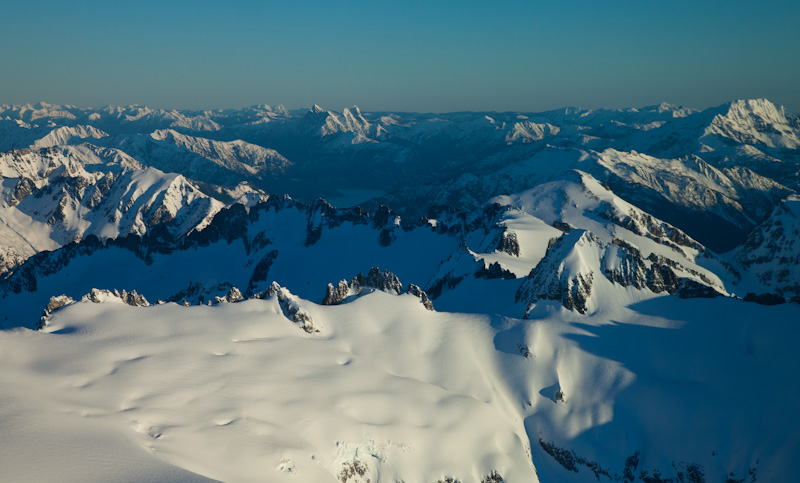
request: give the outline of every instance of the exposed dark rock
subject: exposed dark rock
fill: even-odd
[[[390,223],[393,224],[398,215],[387,206],[381,204],[375,212],[373,218],[373,225],[377,228],[383,228],[387,227]]]
[[[568,223],[561,221],[557,220],[552,223],[553,227],[565,233],[565,234],[569,234],[572,229],[574,229],[574,227]]]
[[[219,295],[229,293],[234,287],[230,282],[226,281],[213,285],[208,285],[199,281],[190,282],[186,289],[179,291],[168,298],[166,301],[180,303],[187,305],[209,303],[218,299],[225,299],[225,295]]]
[[[241,301],[245,299],[239,289],[235,287],[231,287],[227,294],[223,297],[216,296],[213,303],[217,304],[225,302],[229,303],[233,303]]]
[[[511,255],[519,257],[520,255],[520,246],[517,237],[516,233],[512,231],[507,230],[502,233],[497,245],[497,250],[503,252],[507,253]]]
[[[344,301],[350,294],[351,285],[345,280],[341,280],[335,287],[333,284],[328,284],[326,294],[322,302],[323,305],[337,305]]]
[[[489,475],[485,476],[481,481],[481,483],[503,483],[504,481],[503,477],[496,471],[492,471]]]
[[[9,205],[13,206],[20,202],[23,199],[33,193],[36,188],[35,183],[31,179],[24,177],[20,177],[15,186],[12,195],[11,199],[9,201]]]
[[[713,288],[696,281],[696,280],[685,278],[681,278],[675,293],[681,298],[715,298],[721,296],[722,294]]]
[[[445,288],[450,289],[455,288],[464,278],[464,276],[455,276],[451,274],[448,274],[443,277],[437,280],[431,287],[426,290],[429,295],[434,299],[438,298],[442,293]]]
[[[150,305],[143,295],[138,294],[135,290],[128,292],[125,290],[119,291],[117,290],[93,289],[81,299],[95,303],[100,303],[103,301],[103,297],[116,297],[126,304],[132,306],[148,306]]]
[[[593,273],[579,273],[569,276],[564,271],[562,260],[574,245],[589,243],[599,244],[598,240],[590,232],[576,232],[562,236],[549,248],[544,257],[522,282],[515,296],[516,302],[525,301],[529,308],[533,304],[539,300],[559,300],[565,308],[583,313],[587,312],[587,303],[591,293],[593,277]]]
[[[287,318],[297,325],[307,333],[316,333],[320,331],[314,326],[310,314],[295,301],[293,296],[287,289],[283,288],[276,282],[272,282],[267,291],[256,296],[256,298],[264,298],[276,295],[280,306],[286,318]]]
[[[494,262],[487,267],[485,265],[478,270],[475,274],[475,278],[496,279],[516,279],[516,275],[512,272],[508,270],[503,268],[498,262]]]
[[[72,298],[65,295],[61,295],[57,296],[52,296],[44,310],[36,327],[36,330],[41,330],[46,326],[53,312],[58,309],[74,302]]]
[[[770,293],[757,294],[753,293],[747,293],[745,297],[744,296],[744,301],[750,302],[754,302],[763,305],[777,305],[786,303],[786,299],[778,294]]]
[[[610,281],[625,286],[633,286],[638,289],[648,288],[655,293],[667,292],[672,295],[677,295],[682,298],[710,298],[720,296],[720,292],[712,287],[713,282],[707,279],[704,274],[682,267],[682,269],[691,273],[701,279],[705,284],[692,279],[678,277],[673,268],[678,268],[678,264],[671,260],[651,253],[646,260],[637,248],[622,240],[614,239],[612,244],[618,247],[614,267],[607,266],[608,258],[603,258],[604,274]],[[644,260],[651,262],[649,268]]]
[[[402,284],[397,277],[391,272],[387,270],[382,270],[376,267],[372,267],[366,277],[361,272],[349,282],[342,280],[336,285],[328,284],[325,297],[322,302],[323,305],[337,305],[343,302],[351,296],[357,296],[361,294],[366,290],[380,290],[386,292],[397,294],[404,293]],[[409,293],[419,298],[422,304],[429,310],[434,310],[433,305],[426,292],[416,285],[410,284],[405,293]]]
[[[435,310],[432,302],[425,291],[424,292],[421,288],[414,284],[409,284],[407,291],[410,294],[418,297],[425,308],[431,311]]]
[[[382,270],[376,267],[372,267],[363,282],[363,287],[368,288],[372,288],[384,291],[393,291],[398,294],[403,293],[403,286],[397,277],[391,272],[387,270]]]
[[[266,281],[271,267],[279,255],[277,250],[272,250],[266,254],[256,265],[249,281],[246,293],[252,294],[258,283]]]

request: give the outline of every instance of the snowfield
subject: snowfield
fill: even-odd
[[[5,481],[332,481],[482,481],[486,476],[499,475],[506,481],[593,481],[592,461],[601,481],[624,481],[626,461],[636,454],[636,474],[670,477],[700,469],[707,481],[722,481],[731,474],[744,479],[753,470],[759,481],[790,481],[800,444],[799,387],[793,383],[800,358],[793,343],[800,334],[800,305],[766,307],[730,299],[698,299],[675,304],[664,296],[587,318],[553,305],[542,305],[531,320],[427,311],[415,297],[375,292],[339,306],[322,306],[299,300],[318,332],[307,333],[285,316],[277,297],[186,308],[175,304],[134,307],[107,293],[56,309],[42,332],[20,329],[0,333],[0,463]]]

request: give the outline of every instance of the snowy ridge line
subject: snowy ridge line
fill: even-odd
[[[442,258],[440,271],[425,286],[412,289],[428,296],[428,302],[457,287],[467,276],[489,280],[519,280],[525,290],[518,285],[508,288],[516,294],[516,301],[527,303],[526,314],[537,300],[558,300],[567,309],[585,313],[593,281],[605,280],[622,286],[693,297],[726,294],[724,286],[707,276],[700,266],[694,268],[686,253],[704,254],[704,248],[679,230],[635,209],[597,186],[590,176],[578,173],[579,185],[567,183],[565,193],[579,203],[581,195],[597,206],[571,220],[579,224],[602,222],[591,230],[609,231],[603,243],[594,237],[597,254],[587,253],[588,259],[597,258],[598,266],[585,271],[581,268],[565,270],[557,267],[570,257],[570,252],[555,254],[553,244],[571,230],[572,225],[556,212],[548,215],[561,235],[550,239],[544,258],[530,260],[523,273],[510,271],[505,265],[521,255],[517,231],[508,227],[514,217],[531,216],[509,202],[488,204],[481,210],[403,224],[401,218],[388,207],[380,207],[372,216],[360,208],[338,209],[321,199],[307,205],[287,197],[272,197],[249,208],[239,203],[220,210],[206,227],[177,237],[163,227],[156,227],[143,236],[133,235],[103,241],[93,236],[67,245],[59,250],[37,254],[24,264],[0,277],[0,292],[6,297],[13,293],[36,292],[40,278],[57,273],[69,264],[72,258],[112,248],[122,248],[149,265],[155,255],[168,255],[225,241],[229,245],[239,239],[243,244],[245,255],[258,257],[248,262],[249,282],[241,286],[248,297],[256,293],[267,279],[270,267],[280,255],[281,246],[272,246],[272,240],[252,228],[262,215],[294,209],[305,221],[305,247],[312,247],[319,242],[325,228],[332,231],[344,224],[369,227],[381,247],[389,248],[400,233],[422,228],[428,232],[462,239],[462,246],[446,260]],[[652,248],[644,252],[614,234],[619,228],[669,249],[655,254]],[[165,294],[177,300],[207,291],[201,280],[190,280],[186,292]],[[543,280],[537,273],[573,273],[566,279]],[[209,298],[228,291],[233,286],[219,286]],[[346,288],[340,283],[333,290],[343,294]],[[530,248],[522,248],[522,255],[528,256]],[[467,238],[476,251],[466,247]],[[345,282],[349,294],[353,284]],[[543,268],[545,264],[555,264],[549,269]],[[569,192],[579,188],[578,195]]]
[[[223,303],[236,303],[241,301],[266,299],[276,295],[287,317],[308,333],[320,332],[314,326],[311,318],[298,302],[313,303],[293,295],[288,289],[273,281],[266,290],[252,294],[242,293],[236,286],[231,286],[224,295],[212,295],[213,299],[209,297],[207,301],[198,299],[191,303],[181,292],[165,300],[157,300],[156,305],[175,303],[181,306],[204,305],[211,306]],[[402,290],[402,285],[393,273],[373,267],[366,277],[361,273],[349,284],[343,279],[335,289],[332,283],[328,285],[328,292],[321,305],[338,305],[345,302],[350,298],[366,295],[377,290],[398,295],[409,294],[419,299],[421,304],[428,310],[434,311],[433,304],[425,292],[416,285],[410,283],[406,290]],[[67,295],[52,296],[44,310],[36,329],[41,330],[46,327],[53,313],[59,309],[77,302],[87,302],[100,303],[118,301],[131,306],[146,307],[151,305],[144,296],[138,294],[136,290],[100,289],[94,288],[76,301]]]
[[[208,225],[177,236],[158,224],[142,235],[132,233],[123,237],[102,239],[92,234],[78,241],[71,242],[56,250],[39,252],[14,269],[0,275],[0,287],[5,288],[5,293],[36,290],[35,273],[54,273],[64,266],[72,255],[86,255],[102,249],[114,247],[127,249],[146,262],[153,254],[167,254],[224,240],[231,244],[234,240],[243,240],[247,254],[251,249],[248,227],[264,212],[295,209],[307,215],[307,226],[306,247],[315,244],[321,236],[323,228],[332,229],[344,223],[372,226],[379,230],[378,237],[382,246],[390,245],[393,237],[392,232],[397,229],[408,231],[429,225],[429,220],[421,219],[412,223],[403,223],[400,217],[389,208],[381,205],[372,215],[359,207],[351,208],[335,208],[322,198],[310,204],[301,203],[284,194],[284,197],[273,196],[248,208],[238,202],[223,208],[215,214]],[[477,219],[467,224],[465,214],[456,218],[456,222],[451,224],[440,223],[435,229],[438,233],[458,234],[476,227]],[[491,211],[496,212],[498,207],[491,207]]]

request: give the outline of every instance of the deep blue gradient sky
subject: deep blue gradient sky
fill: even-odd
[[[737,98],[765,97],[800,113],[800,3],[796,0],[662,0],[440,1],[430,0],[360,1],[304,0],[264,2],[239,0],[221,1],[80,1],[0,0],[0,103],[15,104],[40,101],[85,106],[112,104],[145,104],[153,107],[194,109],[236,107],[265,103],[300,108],[316,103],[333,110],[356,104],[365,110],[428,111],[489,110],[539,111],[559,107],[637,107],[665,101],[702,109]]]

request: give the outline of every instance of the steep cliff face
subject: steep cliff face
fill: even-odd
[[[566,309],[584,314],[596,307],[590,301],[594,280],[599,271],[597,265],[601,251],[600,241],[591,233],[580,230],[574,230],[568,235],[561,237],[551,246],[543,259],[523,281],[515,296],[518,302],[524,302],[528,307],[526,314],[540,300],[558,300]]]
[[[683,298],[714,297],[728,294],[722,284],[709,278],[702,272],[669,258],[652,253],[645,258],[639,249],[620,239],[615,239],[610,243],[605,243],[590,232],[576,229],[556,240],[550,247],[542,260],[522,282],[515,296],[516,300],[526,304],[528,314],[538,301],[549,300],[561,302],[564,308],[584,314],[590,313],[599,307],[597,297],[592,297],[600,285],[606,297],[615,291],[614,286],[627,287],[656,294],[665,293]]]
[[[800,197],[791,196],[775,209],[769,218],[755,228],[742,245],[731,253],[733,263],[739,265],[745,278],[742,284],[743,291],[756,292],[775,292],[781,296],[790,297],[800,295]]]

